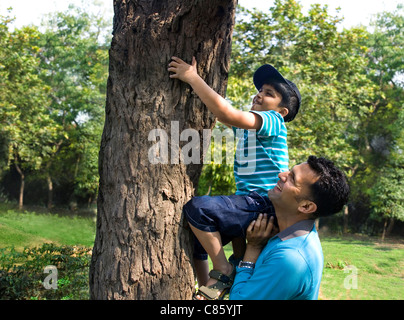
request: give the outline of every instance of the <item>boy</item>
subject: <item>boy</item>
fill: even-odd
[[[190,66],[178,57],[173,57],[168,69],[171,73],[170,78],[179,79],[190,84],[194,91],[219,121],[232,127],[240,137],[240,129],[243,129],[237,148],[234,167],[237,190],[236,194],[232,196],[202,197],[194,197],[183,208],[191,228],[197,239],[194,253],[196,274],[200,287],[199,292],[208,298],[217,299],[218,295],[223,296],[231,286],[234,276],[236,263],[243,256],[245,232],[251,221],[257,218],[259,213],[266,213],[274,215],[273,207],[267,195],[268,190],[274,188],[278,180],[278,174],[288,170],[287,132],[285,122],[292,121],[298,112],[300,106],[301,98],[299,91],[294,83],[286,79],[273,67],[269,65],[262,66],[255,72],[253,80],[259,93],[254,97],[250,113],[235,109],[222,97],[209,87],[197,73],[195,57]],[[230,263],[225,257],[223,245],[237,238],[237,244],[233,241],[234,255]],[[213,270],[208,274],[207,254],[212,258]],[[240,159],[248,153],[248,158]]]

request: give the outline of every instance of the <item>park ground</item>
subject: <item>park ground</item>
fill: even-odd
[[[404,300],[404,239],[396,238],[391,238],[381,242],[380,238],[361,235],[346,235],[324,234],[320,232],[320,236],[324,254],[325,265],[323,275],[319,298],[321,300]],[[0,252],[2,256],[0,260],[0,271],[5,268],[1,265],[9,261],[6,254],[15,255],[27,248],[41,247],[45,243],[59,247],[86,248],[85,252],[91,252],[95,234],[95,211],[87,211],[85,215],[58,209],[51,213],[38,207],[19,211],[11,204],[0,204]],[[65,287],[63,299],[77,299],[77,296],[71,295]],[[41,294],[37,292],[35,297],[21,297],[25,299],[41,299]],[[225,250],[227,255],[231,255],[231,246],[226,246]],[[87,264],[84,264],[83,274],[88,273]],[[77,250],[72,250],[72,256],[77,256]],[[78,297],[81,299],[86,298],[85,294]],[[85,288],[81,288],[82,292],[89,291]],[[1,300],[8,297],[0,297]]]

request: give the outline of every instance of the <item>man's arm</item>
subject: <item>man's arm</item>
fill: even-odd
[[[261,264],[254,269],[242,268],[237,268],[237,274],[230,293],[229,300],[289,300],[298,298],[305,288],[304,276],[307,269],[306,262],[296,250],[291,250],[287,248],[283,248],[269,252],[263,251],[264,256]]]
[[[172,57],[172,61],[169,65],[168,71],[172,72],[169,78],[179,79],[190,84],[194,91],[208,108],[218,119],[222,123],[239,128],[246,129],[251,129],[260,130],[262,123],[261,117],[253,113],[241,111],[234,108],[222,97],[206,84],[204,80],[197,74],[196,61],[194,56],[191,65],[187,64],[181,59],[176,57]]]
[[[255,269],[247,268],[237,268],[237,274],[230,293],[229,300],[263,300],[267,299],[276,300],[286,300],[295,298],[302,291],[304,286],[302,281],[303,276],[307,269],[305,260],[301,256],[296,250],[291,250],[287,248],[267,251],[263,249],[270,237],[278,230],[274,231],[273,216],[268,220],[266,215],[260,214],[257,219],[251,223],[247,229],[247,246],[243,261],[256,262],[262,253],[262,262]]]

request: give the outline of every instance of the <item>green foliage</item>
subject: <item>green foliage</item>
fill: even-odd
[[[35,44],[40,32],[34,27],[27,27],[12,32],[8,31],[8,25],[12,20],[7,17],[0,17],[0,30],[1,35],[0,52],[0,94],[1,98],[0,103],[0,136],[7,142],[8,150],[6,157],[8,164],[12,161],[23,169],[39,170],[43,163],[43,159],[51,151],[53,142],[58,139],[58,126],[51,118],[46,109],[50,88],[40,78],[38,73],[39,63],[38,53],[40,49]]]
[[[98,151],[103,126],[107,76],[109,36],[107,30],[108,26],[103,17],[97,17],[78,7],[70,6],[67,12],[54,14],[44,25],[43,32],[39,31],[37,27],[25,27],[20,30],[8,31],[8,25],[13,21],[8,17],[0,17],[0,97],[0,141],[2,145],[0,155],[2,168],[5,172],[11,165],[15,165],[21,176],[30,175],[30,181],[39,180],[46,181],[51,193],[53,183],[72,186],[73,192],[65,195],[65,202],[75,196],[93,201],[98,189]],[[50,198],[48,204],[52,204]]]
[[[45,243],[40,247],[30,248],[26,248],[21,252],[16,251],[13,247],[0,249],[0,299],[7,300],[76,300],[89,298],[88,287],[88,270],[92,251],[88,248],[71,246],[59,246]],[[57,289],[46,289],[43,283],[47,275],[43,270],[48,266],[55,266],[57,270]]]
[[[236,193],[235,181],[233,171],[235,145],[235,138],[233,132],[230,128],[226,128],[223,124],[217,123],[212,132],[212,136],[211,143],[207,152],[206,158],[210,159],[210,162],[205,164],[202,171],[197,191],[198,195],[230,195]]]
[[[403,137],[404,117],[403,101],[404,87],[403,77],[404,73],[404,63],[402,58],[404,54],[404,38],[403,33],[404,23],[403,6],[399,5],[395,12],[390,13],[386,12],[378,14],[373,22],[373,31],[366,40],[365,43],[370,49],[367,54],[368,64],[366,68],[367,74],[377,88],[374,98],[371,103],[371,112],[368,118],[362,121],[362,126],[364,133],[362,143],[365,147],[363,151],[365,162],[358,169],[355,178],[355,194],[361,196],[366,195],[369,199],[371,211],[370,218],[379,221],[392,218],[396,220],[404,221],[403,208],[403,202],[404,186],[403,182],[404,159],[403,155],[404,143]]]
[[[376,220],[392,218],[400,221],[404,221],[404,168],[396,168],[386,167],[381,171],[381,175],[373,186],[369,191],[373,211],[371,217]]]

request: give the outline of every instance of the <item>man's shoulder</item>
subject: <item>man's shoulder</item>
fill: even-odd
[[[281,260],[286,264],[291,264],[295,265],[296,263],[309,264],[311,260],[315,260],[322,259],[322,250],[320,242],[316,232],[312,231],[307,234],[283,240],[278,239],[274,244],[269,252],[268,251],[267,259],[273,259],[275,258]]]

